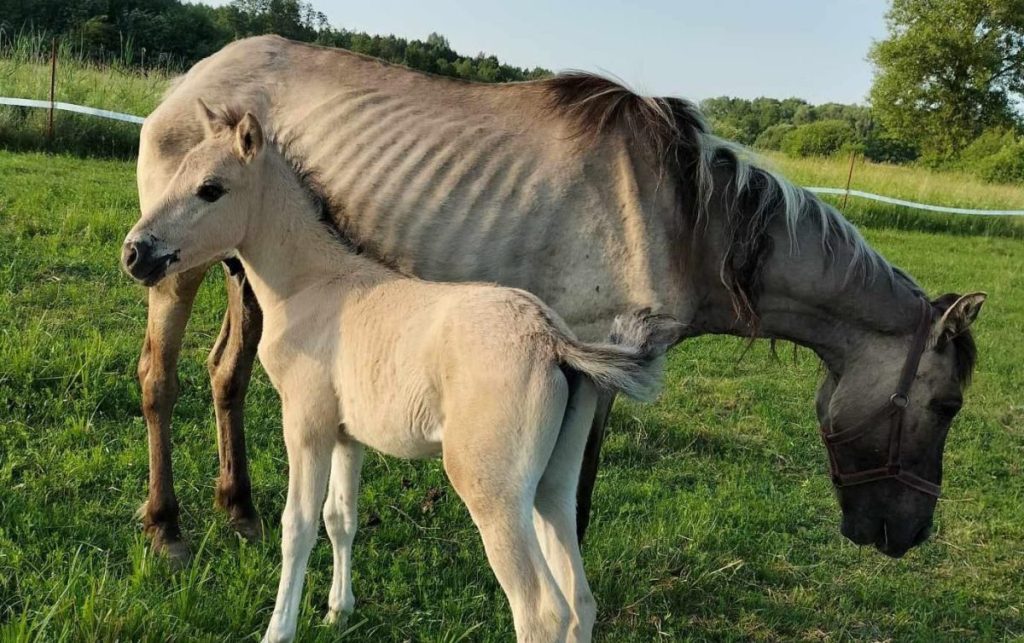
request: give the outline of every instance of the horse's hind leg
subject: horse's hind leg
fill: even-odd
[[[154,550],[165,554],[174,561],[181,562],[188,558],[188,550],[181,537],[178,521],[178,504],[174,493],[171,457],[171,416],[178,392],[177,364],[184,332],[195,296],[207,267],[203,266],[194,270],[170,276],[149,290],[148,315],[146,334],[138,366],[138,376],[141,387],[143,414],[147,425],[149,452],[149,487],[147,500],[141,511],[145,533],[151,538]]]
[[[262,313],[238,259],[229,259],[224,262],[228,300],[228,306],[220,333],[207,361],[213,394],[217,426],[220,469],[215,495],[216,504],[228,512],[233,526],[243,536],[254,540],[262,535],[262,525],[252,501],[244,433],[244,402],[262,329]]]
[[[575,495],[582,458],[595,410],[598,396],[593,384],[578,373],[568,373],[570,395],[558,440],[538,486],[535,502],[535,523],[545,557],[559,587],[572,608],[573,620],[568,637],[568,641],[589,641],[596,616],[596,606],[585,575],[576,529]]]
[[[466,399],[452,406],[460,412],[448,415],[444,430],[444,467],[453,486],[467,507],[481,535],[489,563],[510,603],[518,641],[542,643],[566,640],[572,613],[544,557],[533,520],[533,507],[538,483],[558,437],[566,400],[565,381],[562,377],[560,391],[551,396],[554,387],[545,382],[546,403],[524,403],[520,409],[511,408],[503,399]],[[512,386],[495,386],[495,390],[508,390]]]
[[[582,545],[590,520],[593,492],[600,461],[600,452],[611,410],[615,397],[615,393],[601,393],[597,403],[597,407],[592,422],[584,453],[577,492],[577,512],[576,525],[578,542]]]

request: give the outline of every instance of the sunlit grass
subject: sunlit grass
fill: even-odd
[[[896,562],[842,540],[811,403],[820,368],[811,353],[782,351],[777,362],[760,343],[740,361],[742,341],[710,337],[687,342],[671,354],[667,392],[655,407],[619,403],[613,416],[585,559],[599,606],[598,640],[1010,640],[1024,636],[1024,412],[1020,333],[1024,325],[1024,243],[1012,239],[867,229],[869,240],[933,292],[985,290],[991,297],[976,327],[981,358],[975,382],[951,434],[935,539]],[[256,502],[271,530],[266,543],[240,543],[212,506],[216,459],[212,409],[204,360],[218,329],[225,298],[215,270],[200,293],[182,354],[181,393],[174,420],[174,463],[184,531],[197,557],[185,571],[173,572],[150,554],[133,516],[146,491],[146,441],[134,371],[145,319],[145,293],[122,276],[116,263],[120,241],[137,216],[132,163],[0,152],[0,641],[191,640],[214,641],[257,640],[271,613],[279,566],[278,522],[287,483],[277,397],[259,370],[249,396],[247,424]],[[436,462],[410,463],[374,455],[367,460],[354,562],[357,607],[346,641],[510,641],[511,618],[471,522]],[[322,541],[313,554],[299,631],[301,640],[334,641],[339,633],[321,626],[330,577],[330,548]],[[443,490],[439,501],[424,503],[432,489]]]
[[[955,207],[983,209],[1024,209],[1024,186],[986,183],[966,173],[951,171],[936,171],[921,167],[874,163],[864,160],[861,155],[854,164],[851,188],[917,202]],[[794,158],[778,153],[771,153],[766,156],[774,166],[800,185],[809,186],[845,188],[850,167],[850,158],[841,156],[822,158]]]

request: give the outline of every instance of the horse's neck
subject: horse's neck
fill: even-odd
[[[844,239],[835,237],[822,244],[821,221],[811,214],[798,221],[795,231],[796,247],[791,247],[789,234],[781,220],[770,228],[773,248],[764,267],[761,292],[756,304],[757,322],[754,329],[759,336],[789,340],[812,349],[835,371],[840,372],[848,356],[879,336],[909,334],[916,328],[921,312],[921,294],[911,281],[892,267],[857,235]],[[704,308],[698,326],[703,332],[747,335],[751,329],[747,323],[739,321],[732,302],[723,289],[707,300],[713,303]],[[706,266],[721,266],[720,256],[701,262]],[[717,274],[706,276],[706,283],[721,284]],[[724,247],[724,243],[712,243],[704,247]]]
[[[327,281],[337,284],[340,288],[368,286],[389,278],[391,271],[369,258],[358,254],[336,237],[330,228],[319,220],[319,212],[289,165],[282,159],[268,159],[263,171],[263,188],[257,205],[253,207],[245,237],[238,251],[257,298],[264,309],[272,309],[306,287]]]

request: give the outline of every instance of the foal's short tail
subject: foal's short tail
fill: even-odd
[[[621,392],[632,398],[643,401],[652,401],[660,391],[664,365],[664,353],[681,338],[684,326],[672,316],[651,313],[649,308],[631,313],[620,315],[614,320],[608,343],[584,343],[566,337],[559,347],[559,357],[564,364],[588,376],[599,388],[612,392]]]

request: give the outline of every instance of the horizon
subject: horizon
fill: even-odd
[[[497,57],[502,63],[527,68],[542,67],[556,72],[575,68],[614,77],[642,94],[679,96],[695,100],[724,96],[743,98],[801,98],[815,105],[829,102],[866,105],[874,73],[866,57],[872,43],[886,36],[885,14],[889,0],[857,2],[786,0],[776,3],[753,3],[731,0],[712,4],[655,0],[638,7],[617,0],[571,1],[553,7],[536,0],[525,0],[512,6],[495,3],[460,5],[458,0],[443,0],[428,4],[383,0],[370,4],[344,4],[337,0],[312,0],[313,7],[325,14],[332,27],[424,41],[433,31],[445,37],[455,51],[470,57],[482,52]],[[229,0],[202,0],[213,6],[229,4]],[[678,64],[680,60],[701,60],[701,65]]]

